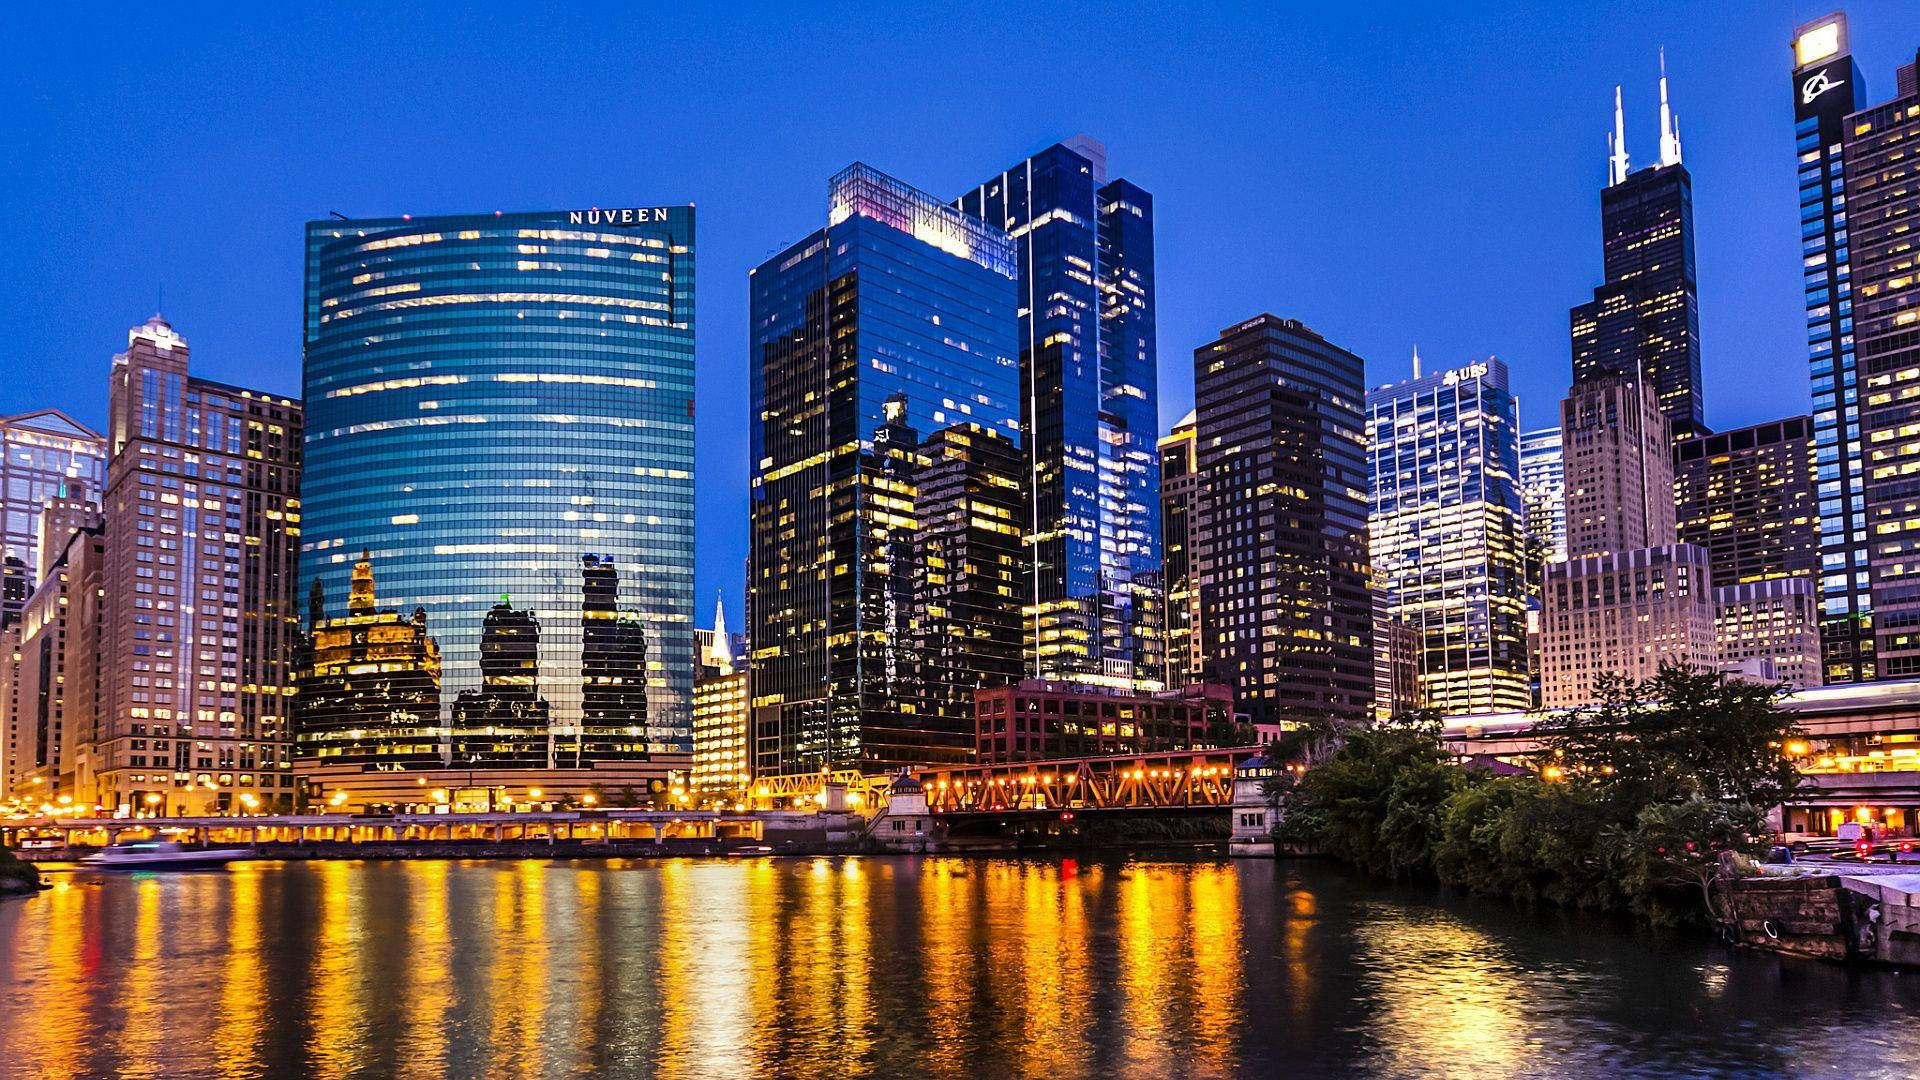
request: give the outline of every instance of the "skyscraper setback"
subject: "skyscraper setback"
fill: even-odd
[[[1608,183],[1601,196],[1604,281],[1590,301],[1571,310],[1574,381],[1612,375],[1647,380],[1676,435],[1704,431],[1691,175],[1682,162],[1678,123],[1670,108],[1663,57],[1660,84],[1660,150],[1657,165],[1631,170],[1620,89],[1616,87]]]
[[[1367,577],[1368,477],[1362,360],[1297,321],[1264,313],[1223,331],[1219,339],[1194,351],[1197,453],[1206,512],[1197,547],[1205,622],[1202,627],[1207,681],[1234,686],[1236,704],[1254,723],[1285,724],[1319,719],[1357,723],[1371,716],[1374,683],[1372,606]]]
[[[1021,415],[1033,498],[1027,530],[1033,551],[1029,675],[1149,690],[1162,676],[1147,659],[1159,629],[1159,592],[1143,582],[1160,564],[1158,479],[1154,451],[1157,419],[1153,205],[1151,195],[1125,179],[1108,179],[1105,147],[1083,136],[1047,148],[994,176],[955,202],[960,209],[1011,235],[1017,262]]]
[[[948,532],[934,503],[954,503],[1016,453],[1021,411],[1015,248],[1004,231],[862,164],[854,164],[829,181],[828,224],[773,257],[752,272],[750,358],[754,416],[748,590],[754,777],[962,761],[972,752],[972,718],[942,711],[954,687],[930,699],[927,654],[929,541],[922,524],[989,556],[984,536]],[[975,648],[1006,648],[1017,667],[1020,645],[1001,636],[1019,620],[1021,576],[1000,563],[1004,547],[976,565],[990,580],[946,576],[947,599],[967,603],[935,617]],[[922,487],[922,474],[938,454],[948,479]],[[949,563],[945,576],[973,573]],[[1018,545],[1018,528],[999,536]],[[949,456],[972,441],[961,462]]]
[[[1847,230],[1846,174],[1843,163],[1848,118],[1865,98],[1864,79],[1851,56],[1846,15],[1836,12],[1798,27],[1793,38],[1793,93],[1803,282],[1813,408],[1812,438],[1818,463],[1817,494],[1821,570],[1818,582],[1824,679],[1830,683],[1875,679],[1874,624],[1856,350],[1853,328],[1853,286]]]

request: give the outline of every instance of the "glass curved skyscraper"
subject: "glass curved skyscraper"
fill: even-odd
[[[302,728],[299,753],[304,765],[354,764],[371,772],[422,767],[572,769],[689,751],[693,634],[693,207],[670,207],[311,222],[306,233],[305,391],[312,403],[305,457],[302,580],[318,618],[346,614],[353,566],[364,557],[378,576],[380,599],[403,612],[419,608],[441,657],[438,723],[387,708],[382,672],[365,673],[359,723],[341,717],[340,687],[330,687],[329,721]]]

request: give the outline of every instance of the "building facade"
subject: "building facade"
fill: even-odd
[[[1715,588],[1715,633],[1720,669],[1769,682],[1783,682],[1797,690],[1821,685],[1820,642],[1817,598],[1812,578],[1772,578]]]
[[[309,403],[303,574],[326,597],[349,595],[354,562],[366,551],[379,572],[382,593],[400,611],[422,610],[439,652],[441,693],[426,755],[411,711],[390,726],[368,716],[362,739],[392,744],[387,762],[407,769],[502,770],[473,782],[486,790],[521,782],[525,770],[552,771],[543,788],[555,796],[589,784],[623,787],[659,779],[690,752],[693,630],[694,211],[689,205],[623,209],[317,221],[308,224],[305,385]],[[326,789],[350,789],[379,768],[302,759],[310,781]]]
[[[1202,681],[1204,675],[1203,626],[1196,546],[1204,529],[1203,485],[1197,457],[1197,416],[1191,411],[1159,443],[1160,477],[1165,685],[1175,689]]]
[[[5,743],[0,755],[0,798],[14,798],[31,807],[64,798],[77,801],[79,792],[73,776],[76,743],[83,731],[74,689],[97,671],[98,632],[79,596],[81,590],[96,586],[105,548],[96,507],[90,520],[81,521],[59,541],[43,535],[38,586],[13,625],[0,632],[0,724]]]
[[[1083,136],[1050,147],[998,173],[956,200],[956,207],[1011,236],[1017,265],[1021,419],[1026,438],[1031,504],[1027,532],[1036,569],[1027,608],[1031,626],[1029,675],[1123,687],[1156,688],[1162,676],[1148,654],[1158,630],[1159,597],[1136,580],[1159,568],[1161,539],[1154,445],[1158,422],[1153,198],[1125,179],[1108,179],[1105,147]]]
[[[57,410],[46,409],[0,418],[0,559],[15,560],[26,572],[0,591],[0,628],[13,619],[38,580],[37,569],[42,558],[39,518],[45,504],[62,496],[72,481],[79,481],[86,491],[98,493],[105,485],[106,444],[102,436]]]
[[[1237,729],[1230,688],[1200,683],[1180,691],[1132,692],[1063,681],[1023,680],[1017,684],[979,690],[975,695],[976,741],[975,762],[984,764],[1187,750],[1232,742]]]
[[[1519,444],[1520,477],[1529,566],[1529,587],[1537,594],[1539,570],[1547,563],[1565,560],[1567,553],[1565,498],[1565,480],[1561,428],[1556,427],[1521,433]]]
[[[1849,116],[1864,102],[1865,80],[1852,58],[1845,14],[1837,12],[1799,27],[1794,36],[1793,93],[1803,282],[1813,407],[1812,436],[1816,458],[1823,676],[1828,683],[1876,679],[1872,595],[1858,373],[1853,329],[1851,251],[1847,238],[1846,176],[1843,163]]]
[[[919,533],[919,473],[927,461],[921,442],[951,428],[988,431],[1016,445],[1021,433],[1016,252],[1005,231],[858,163],[831,178],[827,225],[771,258],[752,272],[750,350],[753,409],[748,618],[752,652],[753,772],[756,778],[843,769],[879,772],[919,764],[960,762],[971,755],[971,723],[928,708],[916,608],[925,568]],[[980,629],[991,639],[1002,624],[998,610]]]
[[[1810,417],[1795,417],[1724,432],[1681,439],[1673,447],[1677,538],[1708,550],[1715,587],[1786,578],[1817,580],[1820,560],[1819,518],[1815,493],[1815,455]]]
[[[1420,700],[1450,713],[1524,708],[1529,700],[1526,642],[1525,509],[1520,488],[1517,402],[1509,390],[1507,367],[1495,357],[1375,389],[1365,395],[1372,495],[1368,531],[1372,568],[1385,594],[1387,618],[1406,624],[1418,637]]]
[[[1651,385],[1642,380],[1604,374],[1574,384],[1562,406],[1567,552],[1569,558],[1622,552],[1669,544],[1676,538],[1671,438]]]
[[[114,358],[111,378],[107,483],[102,504],[106,537],[99,677],[88,769],[93,789],[78,795],[111,811],[206,814],[261,805],[291,808],[294,792],[290,703],[299,630],[297,567],[301,530],[302,405],[298,400],[204,380],[189,373],[189,344],[159,315],[131,331],[126,352]]]
[[[1617,375],[1646,380],[1676,435],[1704,432],[1704,422],[1691,175],[1682,162],[1678,125],[1670,109],[1664,63],[1660,83],[1660,148],[1658,164],[1632,171],[1626,145],[1620,90],[1617,86],[1608,184],[1600,196],[1604,279],[1591,301],[1573,309],[1570,316],[1575,382]]]
[[[363,551],[353,567],[345,613],[330,616],[320,581],[311,583],[306,634],[297,671],[297,758],[323,764],[366,765],[384,769],[432,768],[441,761],[441,660],[438,645],[428,632],[426,609],[417,606],[409,613],[379,606],[371,554]]]
[[[1195,352],[1197,455],[1207,512],[1197,551],[1205,624],[1202,629],[1207,681],[1233,686],[1238,707],[1256,724],[1363,721],[1373,713],[1373,633],[1367,571],[1367,476],[1363,361],[1295,320],[1264,314],[1235,325]]]
[[[1549,568],[1540,636],[1541,706],[1548,709],[1574,707],[1596,702],[1595,682],[1602,675],[1619,674],[1639,681],[1653,677],[1664,663],[1711,667],[1718,663],[1714,597],[1706,551],[1691,544],[1672,544],[1575,558]]]

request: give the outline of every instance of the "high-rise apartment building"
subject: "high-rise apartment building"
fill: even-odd
[[[1204,676],[1203,626],[1196,547],[1204,527],[1203,478],[1198,466],[1196,414],[1191,411],[1157,444],[1160,457],[1161,534],[1163,543],[1163,608],[1165,684],[1174,690],[1201,682]]]
[[[753,771],[756,778],[846,769],[870,771],[968,759],[973,744],[971,722],[929,706],[920,614],[927,566],[920,530],[920,473],[932,459],[922,443],[955,428],[1019,443],[1021,408],[1016,249],[1004,230],[858,163],[830,180],[828,224],[771,258],[751,273],[750,364],[754,413],[748,609],[752,655]],[[1006,614],[993,605],[982,620],[949,608],[950,630],[997,641]]]
[[[1814,489],[1815,461],[1810,417],[1795,417],[1723,432],[1680,439],[1673,448],[1678,538],[1708,550],[1715,588],[1782,578],[1817,579],[1820,556],[1819,523]]]
[[[1605,375],[1576,381],[1562,405],[1562,444],[1567,554],[1572,559],[1666,545],[1674,542],[1673,467],[1667,422],[1648,383],[1631,377]]]
[[[1820,560],[1819,591],[1824,679],[1831,684],[1876,678],[1870,562],[1858,374],[1856,357],[1844,153],[1849,117],[1865,99],[1865,81],[1851,55],[1845,14],[1836,12],[1799,27],[1794,33],[1792,78],[1803,281],[1813,406],[1812,429],[1817,466]]]
[[[111,810],[200,814],[260,805],[291,807],[294,789],[288,716],[298,635],[297,562],[301,531],[300,479],[303,412],[299,400],[200,379],[189,372],[187,342],[158,315],[130,332],[127,350],[114,358],[111,380],[107,482],[102,503],[106,541],[101,587],[99,696],[90,721],[89,790],[78,796]]]
[[[1843,151],[1847,239],[1852,290],[1853,337],[1861,396],[1861,426],[1866,474],[1864,483],[1877,675],[1882,678],[1920,675],[1920,436],[1920,397],[1911,390],[1920,375],[1920,294],[1914,236],[1920,225],[1920,58],[1899,68],[1896,97],[1886,103],[1862,107],[1847,118]]]
[[[70,481],[79,480],[86,491],[99,492],[105,484],[106,443],[101,436],[58,410],[46,409],[0,418],[0,559],[17,561],[23,572],[14,574],[0,594],[0,628],[12,620],[38,580],[37,568],[42,558],[38,522],[43,506],[62,496]]]
[[[1675,434],[1704,432],[1691,177],[1682,160],[1678,123],[1670,108],[1664,58],[1660,86],[1660,148],[1658,164],[1633,171],[1630,167],[1620,89],[1616,87],[1608,183],[1601,196],[1604,280],[1591,301],[1572,309],[1570,316],[1575,382],[1607,375],[1646,380]]]
[[[1197,554],[1206,622],[1203,629],[1207,681],[1233,686],[1238,707],[1255,724],[1287,724],[1319,719],[1354,723],[1371,717],[1373,692],[1373,634],[1367,574],[1368,479],[1363,361],[1297,321],[1264,313],[1234,326],[1195,352],[1197,455],[1207,510]]]
[[[1524,573],[1524,506],[1519,485],[1518,415],[1505,364],[1491,359],[1377,388],[1366,394],[1368,444],[1371,457],[1371,507],[1368,530],[1372,568],[1386,594],[1386,615],[1409,625],[1418,636],[1420,698],[1449,714],[1526,709],[1529,700],[1526,647],[1527,588]]]
[[[1159,568],[1161,539],[1154,447],[1157,422],[1153,201],[1149,194],[1125,179],[1108,179],[1106,149],[1093,139],[1081,136],[1047,148],[988,179],[955,202],[961,210],[1010,235],[1016,261],[1020,403],[1032,497],[1027,531],[1032,550],[1029,675],[1122,687],[1156,688],[1162,675],[1146,657],[1157,634],[1159,596],[1138,581]]]
[[[309,405],[302,577],[326,598],[350,597],[353,568],[364,552],[378,570],[381,594],[399,613],[420,610],[439,655],[438,718],[423,726],[406,710],[391,725],[378,713],[362,717],[360,745],[408,774],[399,777],[368,759],[324,761],[319,727],[300,768],[319,794],[384,804],[398,797],[393,784],[449,788],[456,803],[497,804],[503,790],[536,784],[551,797],[647,784],[682,764],[690,751],[693,646],[694,209],[679,206],[318,221],[308,223],[304,376]],[[439,779],[412,774],[437,769],[459,773]]]

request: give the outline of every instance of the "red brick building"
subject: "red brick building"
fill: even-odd
[[[1215,684],[1195,685],[1182,690],[1143,694],[1060,681],[1026,680],[1018,684],[980,689],[975,693],[976,761],[982,765],[1056,758],[1160,752],[1201,748],[1234,741],[1236,718],[1231,688]]]

